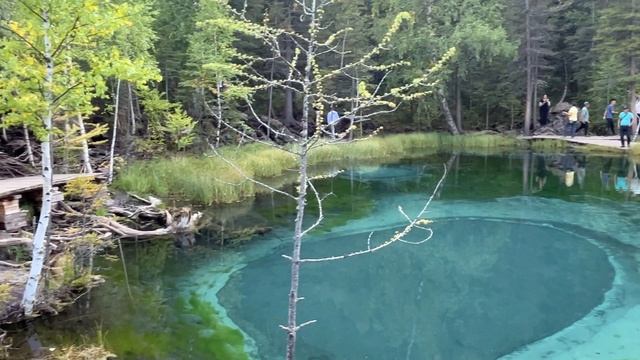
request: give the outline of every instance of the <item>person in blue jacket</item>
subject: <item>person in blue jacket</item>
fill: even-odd
[[[620,133],[621,147],[625,148],[625,136],[627,140],[627,145],[630,146],[631,138],[631,128],[634,118],[634,114],[630,111],[628,106],[624,106],[623,111],[619,114],[619,118],[618,123],[620,129]]]

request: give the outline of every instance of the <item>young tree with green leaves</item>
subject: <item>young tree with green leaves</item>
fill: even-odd
[[[106,78],[113,76],[126,78],[130,73],[143,67],[144,62],[139,59],[124,57],[113,38],[117,33],[133,26],[142,9],[137,5],[124,2],[118,4],[96,0],[24,0],[16,3],[10,18],[0,21],[0,30],[7,36],[0,40],[0,60],[2,64],[0,79],[4,86],[0,90],[0,98],[7,99],[5,121],[12,125],[25,124],[34,131],[41,144],[42,154],[43,195],[40,216],[33,240],[33,253],[31,267],[22,302],[26,316],[32,316],[46,257],[46,241],[52,205],[52,181],[54,166],[52,141],[58,132],[54,125],[54,119],[79,113],[91,107],[91,99],[105,95],[107,89]],[[150,78],[143,75],[137,79]]]
[[[200,0],[197,11],[196,22],[196,30],[189,38],[188,58],[185,84],[194,88],[204,106],[213,117],[215,121],[215,146],[219,147],[221,143],[221,134],[223,126],[224,108],[233,105],[227,101],[225,93],[229,95],[227,100],[233,100],[234,96],[233,92],[224,91],[243,74],[243,66],[235,63],[242,56],[234,46],[234,42],[238,40],[235,35],[234,27],[230,24],[231,14],[226,0]],[[214,100],[213,107],[208,103],[208,99],[211,94]],[[240,87],[233,87],[236,91]]]

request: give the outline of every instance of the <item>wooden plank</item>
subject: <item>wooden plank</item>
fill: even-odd
[[[619,136],[592,136],[584,137],[586,136],[567,137],[556,135],[537,135],[535,136],[521,137],[521,139],[528,140],[549,139],[552,140],[559,140],[564,141],[575,144],[590,145],[604,147],[608,148],[613,149],[625,150],[630,148],[621,148],[620,143],[621,145]],[[631,146],[632,147],[639,145],[632,141]]]
[[[28,177],[24,177],[0,180],[0,199],[13,195],[19,194],[30,191],[41,189],[43,182],[43,178],[40,176],[30,176]],[[63,185],[74,179],[89,176],[95,177],[99,174],[58,174],[53,176],[53,185]]]

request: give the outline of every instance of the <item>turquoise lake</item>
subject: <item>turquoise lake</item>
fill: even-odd
[[[347,164],[321,169],[328,172],[342,170],[339,176],[318,182],[318,190],[327,195],[324,224],[303,241],[303,257],[325,257],[365,249],[371,232],[373,245],[384,241],[407,222],[397,209],[400,205],[409,215],[417,212],[431,194],[446,164],[450,172],[426,215],[433,223],[434,238],[421,245],[397,243],[373,254],[333,262],[304,264],[301,275],[300,321],[318,320],[299,332],[298,360],[355,359],[640,359],[640,165],[627,158],[517,152],[499,155],[442,154],[388,164]],[[281,255],[290,253],[294,204],[280,196],[262,195],[250,201],[204,211],[212,225],[202,230],[193,248],[180,249],[170,241],[157,240],[125,244],[125,258],[103,259],[98,264],[107,281],[59,316],[9,329],[14,341],[11,358],[22,359],[45,355],[49,348],[100,342],[123,359],[283,359],[286,335],[278,326],[286,321],[290,266]],[[310,198],[308,223],[314,222],[318,208]],[[416,230],[406,240],[419,241],[425,237],[424,231]],[[218,241],[229,234],[236,234],[221,247]],[[258,229],[261,235],[243,236],[239,234]]]

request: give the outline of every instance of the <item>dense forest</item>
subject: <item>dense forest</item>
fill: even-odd
[[[0,283],[0,320],[18,321],[43,313],[54,313],[82,297],[78,294],[103,280],[94,274],[94,256],[117,248],[131,300],[123,240],[173,236],[184,247],[194,246],[206,206],[235,203],[266,193],[286,200],[293,250],[283,257],[290,267],[287,320],[280,326],[287,338],[286,359],[294,359],[299,330],[317,321],[297,319],[301,264],[336,261],[370,254],[394,245],[422,245],[435,235],[426,216],[433,201],[440,197],[451,169],[458,183],[460,152],[476,147],[527,151],[522,160],[523,197],[534,182],[543,190],[548,167],[542,155],[535,172],[532,150],[565,149],[562,140],[527,144],[524,136],[545,126],[538,121],[542,96],[549,96],[557,124],[570,104],[591,103],[595,134],[605,131],[599,116],[613,97],[621,104],[639,105],[636,33],[640,32],[640,5],[633,0],[43,0],[0,0],[0,181],[33,178],[36,184],[0,193],[0,271],[0,280],[13,276],[11,285]],[[444,148],[451,152],[436,170],[429,168],[430,183],[421,188],[420,206],[412,214],[396,205],[403,225],[383,239],[372,242],[373,233],[355,250],[307,259],[301,250],[303,241],[321,227],[334,191],[323,191],[324,182],[339,177],[346,169],[320,167],[345,160],[391,162],[437,154]],[[225,216],[206,218],[208,230],[220,234],[217,245],[224,246],[227,239],[247,238],[272,232],[271,226],[226,230]],[[582,188],[586,160],[575,161],[564,155],[564,163],[551,163],[572,188],[576,175]],[[196,297],[189,306],[206,310],[212,327],[228,330]],[[629,181],[638,173],[635,163],[623,165]],[[615,189],[631,190],[622,174]],[[231,332],[234,344],[242,348],[242,335]],[[350,169],[350,190],[353,197],[354,168]],[[423,231],[422,240],[410,240],[413,233]],[[56,185],[55,174],[70,176]],[[484,176],[490,162],[484,157]]]
[[[49,3],[53,52],[56,109],[52,126],[64,131],[53,134],[74,151],[62,151],[84,157],[83,169],[92,170],[88,152],[75,149],[99,148],[94,153],[105,155],[107,147],[99,145],[114,138],[116,154],[152,154],[159,149],[182,150],[191,144],[234,143],[244,136],[230,130],[224,123],[246,130],[247,136],[272,137],[254,116],[295,132],[302,116],[302,95],[295,86],[257,86],[255,78],[286,79],[291,61],[302,71],[305,55],[296,53],[298,39],[288,33],[305,34],[309,20],[298,1],[229,1],[195,1],[161,0],[130,3],[118,1],[108,3],[85,1],[4,1],[2,5],[2,64],[0,68],[2,125],[2,145],[5,152],[34,164],[39,151],[30,142],[40,140],[40,121],[29,118],[43,102],[45,56],[37,17],[30,11]],[[366,65],[350,67],[339,77],[326,84],[326,92],[354,100],[335,104],[338,113],[347,113],[364,93],[378,87],[383,92],[422,75],[453,47],[457,51],[438,75],[437,85],[430,90],[433,96],[404,99],[398,108],[375,118],[374,122],[392,132],[446,130],[454,133],[488,129],[501,131],[530,129],[525,123],[537,126],[537,99],[548,93],[553,104],[563,101],[590,101],[597,113],[612,96],[625,103],[635,98],[636,74],[634,33],[639,26],[633,1],[545,1],[541,0],[401,1],[336,1],[326,8],[326,25],[319,29],[318,38],[332,41],[335,50],[319,57],[318,66],[328,72],[365,55],[380,42],[398,14],[409,11],[410,15],[381,51],[374,54],[376,64],[403,64],[389,69]],[[274,30],[278,55],[250,33],[251,22]],[[92,34],[87,24],[93,23],[100,33]]]

